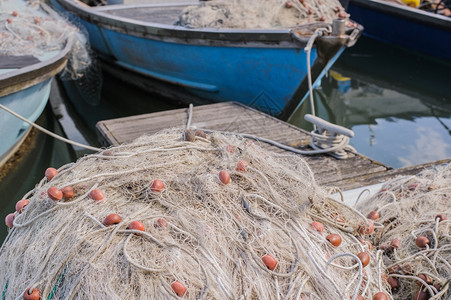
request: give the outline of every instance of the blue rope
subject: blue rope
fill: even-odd
[[[2,300],[5,300],[7,287],[8,287],[8,281],[7,281],[4,287],[2,294]]]
[[[58,278],[52,290],[49,295],[48,294],[47,300],[49,300],[53,299],[58,287],[63,279],[66,271],[66,268],[65,268]]]

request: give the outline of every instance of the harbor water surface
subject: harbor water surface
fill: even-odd
[[[360,153],[394,168],[398,168],[435,161],[451,157],[451,62],[438,60],[362,37],[355,46],[346,50],[332,68],[332,72],[322,80],[321,86],[314,90],[315,106],[318,116],[333,123],[352,129],[356,133],[350,142]],[[55,96],[64,104],[60,118],[61,128],[49,105],[44,116],[44,124],[50,129],[65,135],[74,140],[100,146],[96,140],[95,123],[101,120],[178,108],[186,106],[174,102],[170,103],[160,96],[150,95],[104,73],[102,88],[98,101],[87,101],[75,107],[66,98],[80,98],[77,89],[67,83],[60,84],[60,93]],[[15,203],[42,179],[45,169],[50,166],[57,168],[90,152],[64,144],[42,134],[38,134],[37,141],[30,151],[29,156],[24,158],[7,175],[0,183],[0,210],[2,218],[14,210]],[[310,125],[303,122],[303,115],[311,112],[307,101],[294,112],[289,122],[307,130],[311,130]],[[5,238],[7,231],[5,226],[0,232],[0,241]]]

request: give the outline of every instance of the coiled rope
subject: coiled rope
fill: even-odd
[[[234,135],[243,137],[266,143],[291,152],[302,155],[329,154],[339,159],[347,158],[347,154],[344,150],[356,153],[356,151],[352,146],[348,145],[349,137],[335,133],[332,137],[329,133],[335,127],[340,128],[340,126],[332,124],[326,121],[319,119],[321,120],[320,125],[324,126],[328,125],[330,126],[329,131],[320,132],[320,133],[313,132],[308,133],[313,137],[310,146],[315,150],[302,150],[279,143],[273,140],[245,133],[231,132],[198,128],[207,133],[219,133],[227,135]],[[191,124],[193,112],[193,105],[190,103],[188,110],[188,117],[186,125],[186,129],[191,129]],[[350,129],[342,128],[343,133],[347,131],[353,133]]]

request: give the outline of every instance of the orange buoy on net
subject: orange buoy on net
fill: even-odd
[[[380,292],[376,293],[373,297],[373,300],[388,300],[388,297],[386,293],[384,292]]]
[[[221,183],[225,185],[229,183],[230,181],[230,175],[228,171],[224,170],[223,170],[219,172],[219,179],[221,182]]]
[[[14,223],[15,214],[13,213],[8,214],[5,218],[5,223],[7,227],[12,228],[13,226],[13,221]]]
[[[379,219],[380,217],[380,213],[374,210],[372,211],[371,211],[367,214],[367,218],[375,221]]]
[[[368,265],[370,261],[370,257],[368,253],[364,252],[360,252],[357,256],[361,262],[363,267],[366,267]]]
[[[342,240],[341,236],[338,234],[329,234],[326,238],[331,244],[337,247],[341,244]]]
[[[30,288],[27,288],[24,293],[23,295],[23,299],[26,300],[39,300],[41,296],[41,293],[39,289],[35,288],[30,292]]]
[[[236,169],[238,171],[245,172],[247,168],[249,165],[249,163],[248,162],[244,160],[241,160],[237,162]]]
[[[322,223],[315,221],[314,221],[310,224],[312,228],[313,228],[320,233],[322,233],[324,229],[324,227]]]
[[[103,192],[102,191],[98,189],[96,189],[92,190],[89,194],[89,197],[94,200],[97,201],[103,200],[105,196]]]
[[[374,225],[372,221],[368,220],[367,223],[368,224],[362,224],[359,228],[359,232],[363,235],[368,235],[373,233],[374,231]]]
[[[164,184],[161,180],[157,179],[155,179],[152,183],[150,189],[153,192],[162,192],[164,188]]]
[[[16,203],[15,208],[18,213],[21,213],[25,207],[26,206],[31,202],[27,199],[22,199],[20,200]]]
[[[166,220],[162,218],[160,218],[155,221],[154,227],[162,229],[167,227],[168,225]]]
[[[103,225],[108,226],[109,226],[120,223],[122,221],[122,217],[119,215],[114,213],[109,215],[104,219],[103,224]]]
[[[51,180],[58,174],[58,171],[54,168],[50,167],[46,169],[45,174],[45,176],[49,182]]]
[[[69,199],[73,197],[74,195],[74,191],[72,187],[71,186],[67,186],[63,188],[62,187],[61,191],[63,194],[63,198],[65,199]]]
[[[418,247],[423,248],[430,243],[430,241],[427,237],[423,236],[418,236],[415,242]]]
[[[273,271],[276,267],[278,263],[276,259],[272,256],[268,254],[267,254],[262,257],[263,264],[264,263],[266,265],[269,270]]]
[[[133,221],[129,224],[128,229],[133,230],[145,231],[145,227],[143,223],[139,221]],[[137,235],[139,235],[138,233]]]
[[[63,195],[63,193],[56,187],[50,187],[47,191],[47,193],[50,199],[57,201],[62,199]]]
[[[178,295],[176,296],[182,297],[186,294],[187,290],[186,286],[180,282],[178,281],[176,281],[171,284],[171,287],[176,294]]]

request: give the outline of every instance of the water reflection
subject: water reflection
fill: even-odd
[[[435,60],[364,38],[354,47],[347,50],[333,67],[328,77],[323,79],[321,86],[314,91],[315,105],[318,115],[327,120],[351,129],[357,134],[350,142],[360,153],[396,168],[429,162],[451,157],[451,96],[449,84],[449,75],[451,71],[451,63]],[[311,129],[302,119],[304,113],[309,112],[309,108],[305,105],[293,114],[290,122],[305,129]]]

